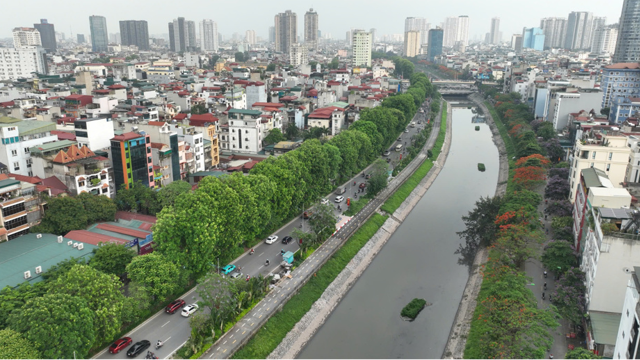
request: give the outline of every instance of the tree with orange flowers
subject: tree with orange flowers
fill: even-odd
[[[528,156],[520,158],[516,162],[516,167],[525,167],[529,166],[542,167],[547,167],[550,163],[549,159],[539,154],[533,154]]]
[[[545,180],[545,171],[543,168],[535,166],[526,166],[515,169],[515,174],[513,177],[513,181],[518,184],[528,189],[541,182]]]

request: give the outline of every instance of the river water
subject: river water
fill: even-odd
[[[468,276],[468,267],[458,264],[458,255],[453,254],[462,240],[455,233],[464,229],[461,216],[466,215],[481,196],[493,196],[496,188],[499,164],[498,150],[492,142],[490,128],[485,124],[473,124],[471,109],[453,107],[452,146],[444,167],[431,187],[390,239],[364,273],[301,352],[298,358],[441,358]],[[416,296],[433,304],[423,310],[414,322],[403,321],[400,316],[401,309]],[[486,172],[477,171],[477,163],[485,163]],[[475,131],[475,126],[480,126],[480,131]]]

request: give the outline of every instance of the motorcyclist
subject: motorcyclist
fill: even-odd
[[[251,248],[250,251],[251,255],[252,254],[255,252],[253,248]]]
[[[158,348],[162,346],[163,344],[164,343],[160,340],[158,340],[156,344],[157,349]]]
[[[270,261],[268,260],[266,260],[265,264],[268,266],[270,263]]]

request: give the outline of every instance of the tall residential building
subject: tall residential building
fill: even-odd
[[[420,52],[421,39],[420,36],[420,31],[411,30],[404,33],[405,36],[404,41],[404,53],[406,57],[413,57],[417,56]]]
[[[290,64],[295,67],[302,65],[306,65],[309,63],[308,58],[308,48],[306,44],[293,44],[290,48],[289,56]]]
[[[57,45],[55,33],[55,29],[54,24],[48,23],[47,19],[41,19],[39,24],[34,24],[34,27],[40,32],[40,36],[43,48],[47,51],[51,52],[55,52],[57,49]]]
[[[624,0],[618,30],[618,36],[615,53],[613,59],[613,63],[628,62],[640,62],[640,0]]]
[[[23,27],[13,28],[13,33],[14,47],[17,48],[33,46],[42,46],[41,38],[40,34],[38,30],[34,28]]]
[[[428,55],[429,61],[433,62],[435,57],[442,54],[443,42],[444,32],[441,28],[429,29],[428,50]]]
[[[277,14],[274,19],[275,25],[275,51],[287,53],[292,45],[297,42],[297,15],[290,10],[288,10],[283,13]]]
[[[257,42],[256,34],[254,30],[247,30],[245,33],[245,41],[250,45],[255,45]]]
[[[0,61],[0,79],[18,80],[20,78],[32,78],[34,73],[48,74],[46,54],[43,47],[37,46],[24,46],[19,48],[0,48],[0,59],[5,59],[5,61]]]
[[[198,48],[197,35],[195,22],[193,21],[187,21],[186,20],[188,41],[187,50],[194,50]]]
[[[352,42],[353,62],[353,66],[362,66],[371,67],[371,60],[372,42],[371,33],[361,29],[357,29],[353,31]]]
[[[90,27],[92,46],[92,52],[104,52],[108,51],[108,34],[107,29],[106,18],[102,16],[90,16]]]
[[[199,23],[199,31],[200,49],[203,51],[211,51],[218,52],[218,40],[217,23],[210,19],[205,19]]]
[[[564,48],[571,50],[587,50],[591,48],[591,44],[593,25],[593,14],[589,12],[571,12],[568,17],[566,34]]]
[[[84,44],[86,42],[85,37],[85,35],[83,34],[77,34],[77,43],[80,44]]]
[[[495,17],[491,19],[491,23],[490,36],[489,34],[490,39],[489,39],[491,44],[497,45],[498,44],[502,41],[501,37],[500,28],[500,19],[499,17]]]
[[[428,39],[428,33],[430,25],[425,18],[419,18],[409,17],[405,19],[405,33],[409,31],[419,31],[420,33],[421,44],[426,44]]]
[[[599,54],[613,54],[615,51],[618,34],[618,28],[617,24],[599,28],[595,30],[591,48],[591,52]]]
[[[519,54],[522,52],[523,46],[523,35],[521,34],[515,34],[513,36],[512,34],[511,44],[511,48],[517,53],[515,54]]]
[[[374,44],[376,40],[377,30],[375,28],[371,28],[370,31],[370,32],[372,36],[372,41]]]
[[[190,38],[188,32],[189,32],[187,22],[184,17],[179,17],[168,24],[170,41],[170,50],[174,52],[179,52],[188,50],[189,46],[190,46],[189,42]]]
[[[541,19],[540,26],[543,30],[545,35],[545,43],[544,48],[547,49],[556,48],[560,48],[564,47],[564,41],[566,37],[566,32],[567,20],[564,18],[550,17],[552,18],[545,18]]]
[[[631,63],[617,63],[605,66],[602,72],[601,88],[603,92],[601,108],[611,108],[615,102],[627,97],[631,97],[636,98],[640,97],[640,64],[635,62]]]
[[[456,42],[466,47],[468,45],[469,33],[469,17],[465,15],[458,16],[457,31]]]
[[[150,135],[133,132],[128,132],[121,135],[116,135],[111,140],[111,158],[113,163],[114,177],[116,187],[116,191],[124,187],[128,189],[135,182],[140,181],[145,185],[151,188],[155,188]]]
[[[269,43],[274,43],[275,41],[275,26],[271,26],[273,27],[269,27]]]
[[[544,49],[545,38],[544,31],[539,28],[525,28],[523,31],[523,41],[522,46],[526,49],[531,49],[539,51],[543,51]]]
[[[318,30],[318,14],[312,8],[305,13],[304,20],[304,41],[307,45],[308,49],[313,50],[317,50],[318,46],[318,37],[319,39]]]
[[[149,50],[149,41],[148,26],[147,21],[143,20],[129,20],[125,21],[119,21],[120,29],[121,45],[133,45],[137,46],[139,50]]]
[[[457,31],[458,23],[458,17],[447,17],[445,20],[443,29],[444,33],[443,46],[452,47],[454,46],[458,35],[458,29]]]

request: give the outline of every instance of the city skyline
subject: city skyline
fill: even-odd
[[[141,0],[136,5],[149,11],[136,16],[139,20],[148,20],[149,36],[160,36],[167,35],[167,23],[178,17],[184,17],[198,22],[204,19],[212,19],[218,23],[218,31],[226,38],[234,33],[245,34],[245,30],[255,30],[257,37],[268,39],[269,26],[273,26],[273,16],[286,10],[290,10],[298,15],[298,29],[304,29],[304,15],[312,6],[321,19],[319,29],[324,33],[332,33],[334,39],[341,39],[337,34],[343,34],[352,28],[376,28],[378,38],[385,34],[402,34],[404,30],[404,22],[407,17],[422,17],[427,19],[432,28],[440,25],[448,17],[469,15],[469,40],[483,40],[485,34],[490,31],[491,17],[501,17],[500,28],[503,34],[503,41],[516,33],[521,33],[523,27],[535,27],[539,25],[540,19],[550,17],[567,17],[570,12],[575,11],[591,12],[595,16],[607,18],[607,25],[618,22],[622,7],[622,0],[605,3],[599,0],[570,1],[556,2],[549,0],[540,0],[536,6],[523,13],[517,9],[508,9],[505,5],[509,3],[504,0],[490,0],[480,3],[464,0],[454,0],[447,2],[446,6],[435,3],[417,7],[409,0],[402,0],[392,9],[386,8],[381,12],[367,11],[366,16],[352,17],[362,9],[360,2],[344,3],[330,0],[321,4],[294,3],[280,0],[270,2],[268,6],[258,3],[252,4],[252,9],[258,10],[243,15],[244,22],[234,21],[232,4],[221,3],[216,5],[215,11],[203,11],[202,6],[195,6],[178,11],[162,12],[163,7],[158,7],[156,2]],[[104,16],[112,33],[117,32],[120,20],[128,20],[129,16],[118,10],[130,3],[122,0],[114,0],[113,7],[104,7],[98,8],[77,0],[68,0],[67,5],[74,8],[74,20],[69,19],[66,7],[60,8],[42,0],[33,0],[33,6],[41,12],[24,13],[18,10],[17,5],[7,4],[7,11],[13,14],[5,23],[3,38],[11,38],[11,28],[30,26],[41,18],[46,18],[56,26],[56,31],[65,33],[67,38],[75,38],[75,34],[89,34],[89,27],[86,19],[91,15]],[[342,12],[333,11],[338,4],[346,10]],[[203,7],[209,3],[202,2]]]

